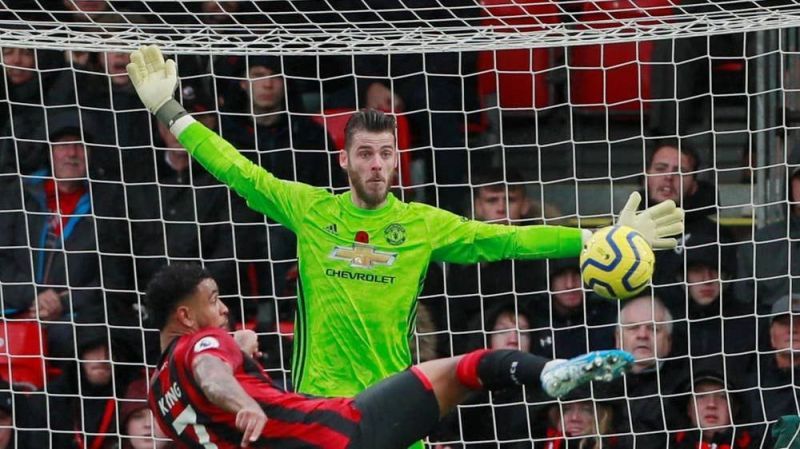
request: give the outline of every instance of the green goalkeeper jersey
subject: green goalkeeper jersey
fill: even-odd
[[[360,209],[353,204],[350,192],[335,196],[324,189],[278,179],[261,167],[252,163],[222,138],[198,123],[193,123],[179,135],[180,142],[201,164],[245,199],[250,207],[277,221],[296,233],[299,275],[298,298],[293,357],[293,383],[297,392],[327,396],[351,396],[380,380],[411,365],[410,338],[414,328],[417,301],[430,261],[472,263],[513,258],[556,258],[577,256],[582,247],[582,233],[576,228],[549,226],[509,226],[476,222],[425,204],[401,202],[390,193],[384,206],[374,210]]]

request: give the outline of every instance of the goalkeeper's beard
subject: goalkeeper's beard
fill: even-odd
[[[368,180],[363,179],[358,172],[349,163],[346,169],[350,182],[350,186],[356,196],[370,208],[375,208],[383,204],[387,197],[390,187],[389,180],[393,179],[394,173],[394,169],[386,174],[381,176],[383,183],[373,183]]]

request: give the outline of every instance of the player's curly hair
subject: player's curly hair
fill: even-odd
[[[353,114],[349,119],[345,128],[345,149],[349,151],[349,147],[354,134],[359,131],[365,131],[373,133],[380,133],[388,131],[395,135],[396,125],[396,120],[394,116],[375,109],[361,109]]]
[[[154,327],[161,330],[165,327],[169,315],[174,311],[177,304],[193,293],[202,281],[214,277],[208,271],[198,264],[186,263],[175,263],[163,267],[153,276],[148,284],[146,294],[146,304],[151,322]]]

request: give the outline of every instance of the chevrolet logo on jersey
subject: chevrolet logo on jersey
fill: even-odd
[[[370,269],[375,266],[380,265],[392,266],[398,254],[389,252],[375,250],[373,246],[356,243],[349,247],[336,246],[330,255],[331,258],[350,262],[350,267]]]

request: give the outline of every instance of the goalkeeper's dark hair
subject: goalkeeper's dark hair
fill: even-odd
[[[359,131],[364,131],[374,133],[391,132],[394,136],[396,132],[396,120],[393,116],[374,109],[361,109],[353,114],[349,119],[345,128],[345,148],[348,152],[354,134]]]
[[[195,292],[199,284],[206,279],[213,278],[211,273],[198,264],[184,263],[176,263],[162,267],[153,277],[148,284],[146,294],[146,304],[152,325],[160,330],[164,328],[170,315],[179,303]]]

